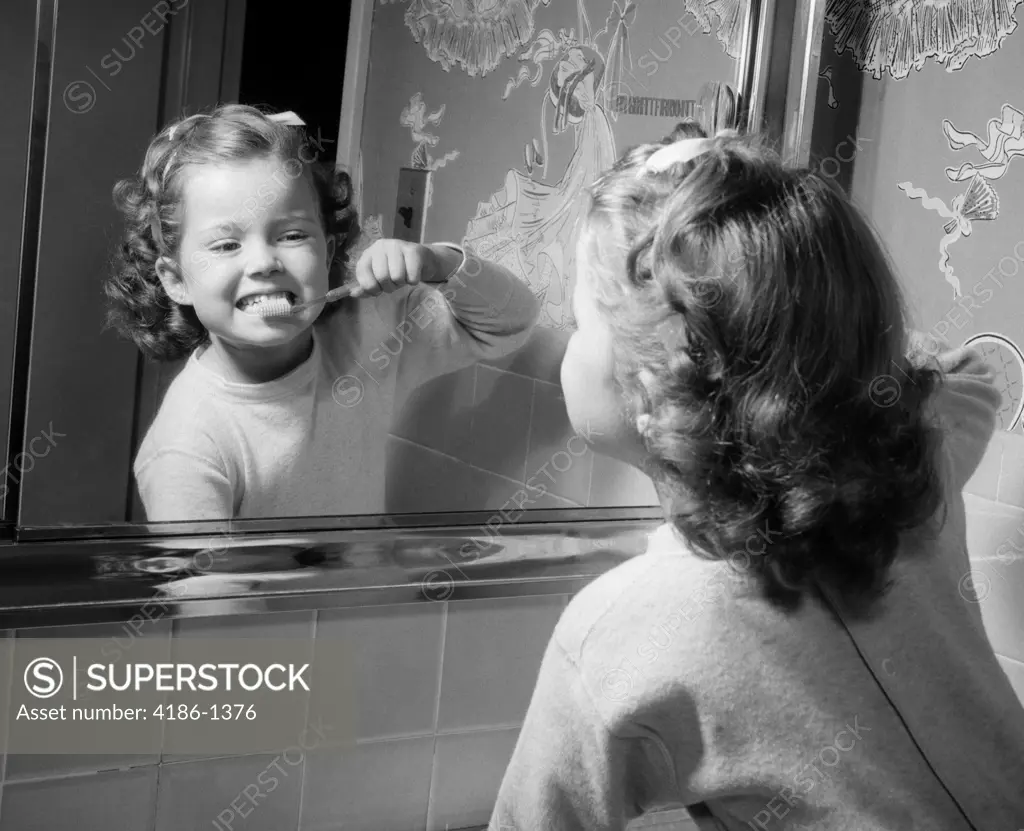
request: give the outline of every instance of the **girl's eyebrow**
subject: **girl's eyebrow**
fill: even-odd
[[[313,222],[318,221],[317,217],[311,211],[304,209],[296,209],[280,216],[276,221],[281,222],[289,221],[297,219],[307,220]]]
[[[199,233],[204,236],[216,233],[221,234],[227,234],[237,229],[238,226],[233,222],[227,221],[221,221],[201,229]]]
[[[217,234],[230,234],[239,230],[246,230],[251,223],[240,224],[232,220],[227,220],[215,223],[201,229],[199,233],[203,238]],[[274,222],[278,224],[298,220],[302,220],[315,223],[319,220],[306,209],[297,209],[277,218]]]

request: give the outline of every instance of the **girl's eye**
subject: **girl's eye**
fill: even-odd
[[[232,251],[237,250],[240,246],[237,241],[225,241],[220,243],[216,243],[210,247],[214,252],[219,254],[224,253],[228,253]]]
[[[285,239],[289,241],[300,241],[308,238],[310,236],[308,234],[302,231],[290,231],[292,232],[287,232],[284,236]]]

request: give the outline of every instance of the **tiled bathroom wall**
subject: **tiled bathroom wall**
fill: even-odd
[[[978,598],[989,638],[1010,681],[1019,697],[1024,702],[1024,599],[1024,437],[1011,432],[998,432],[991,443],[980,467],[966,488],[968,547],[973,571],[963,582],[965,596]]]
[[[239,831],[442,831],[485,825],[529,701],[542,653],[568,598],[562,594],[535,597],[414,604],[328,611],[157,622],[140,636],[165,641],[169,652],[180,637],[295,638],[298,652],[315,650],[317,642],[343,640],[351,657],[355,708],[353,728],[329,735],[305,751],[294,748],[278,757],[276,786],[250,801],[240,797],[275,760],[275,754],[205,758],[176,752],[165,743],[161,752],[138,756],[10,755],[6,760],[0,804],[0,831],[177,831],[207,829]],[[17,631],[10,637],[127,637],[120,624]]]
[[[654,506],[658,501],[651,481],[634,468],[590,451],[569,424],[558,376],[568,334],[540,327],[520,353],[495,364],[482,364],[436,379],[414,391],[398,419],[389,443],[387,508],[389,512],[472,511],[505,509],[512,516],[522,510],[589,507]]]

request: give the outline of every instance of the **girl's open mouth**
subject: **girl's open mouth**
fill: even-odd
[[[260,306],[267,302],[284,300],[290,305],[294,305],[296,301],[296,297],[293,293],[286,291],[276,291],[249,295],[244,297],[236,303],[236,307],[245,312],[256,315]]]

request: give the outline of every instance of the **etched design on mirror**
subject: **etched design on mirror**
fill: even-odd
[[[534,13],[542,0],[411,0],[404,19],[415,41],[422,44],[430,60],[440,64],[444,71],[450,71],[453,66],[460,66],[471,77],[486,75],[528,42],[534,32]],[[399,0],[380,0],[384,4]],[[543,0],[545,6],[550,0]]]
[[[410,167],[434,171],[443,168],[449,163],[459,158],[460,150],[447,151],[441,158],[431,158],[428,148],[436,146],[440,140],[439,136],[429,132],[427,128],[439,126],[445,113],[446,106],[442,104],[436,111],[429,113],[422,93],[418,92],[410,97],[409,103],[402,111],[399,118],[400,126],[407,127],[416,146],[411,155]]]
[[[631,65],[628,42],[628,25],[635,16],[635,5],[622,8],[614,1],[604,31],[592,32],[585,5],[577,0],[577,28],[566,31],[543,30],[520,60],[535,66],[522,66],[516,76],[508,80],[501,100],[528,80],[534,89],[545,79],[545,63],[554,62],[540,106],[540,144],[533,138],[524,151],[527,172],[509,169],[502,189],[480,204],[467,226],[463,243],[490,260],[501,263],[527,284],[542,304],[540,325],[556,329],[575,329],[570,301],[574,280],[576,239],[582,222],[587,187],[615,161],[613,92],[621,92],[625,69]],[[573,137],[572,156],[556,184],[546,184],[549,154],[548,105],[553,109],[552,135],[568,133]],[[617,17],[609,46],[602,48],[598,40],[609,32],[613,17]]]
[[[959,71],[971,57],[985,58],[1001,47],[1006,37],[1016,29],[1015,11],[1020,0],[999,0],[985,5],[971,0],[829,0],[826,10],[826,20],[835,38],[835,50],[840,56],[849,49],[858,67],[879,80],[886,71],[896,80],[903,80],[914,70],[921,70],[930,58],[945,68],[947,72]]]
[[[839,102],[835,94],[832,78],[832,66],[827,66],[819,73],[818,78],[821,80],[825,80],[827,84],[828,98],[827,104],[830,109],[837,109],[839,106]]]
[[[713,28],[726,54],[737,59],[741,56],[743,45],[744,24],[749,13],[749,0],[685,0],[684,7],[698,22],[704,34],[710,34]]]

